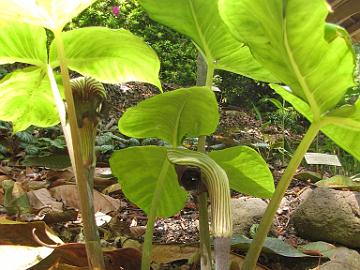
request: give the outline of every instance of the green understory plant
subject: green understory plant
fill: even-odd
[[[187,193],[180,185],[175,169],[175,165],[196,167],[200,168],[202,175],[202,181],[210,197],[212,218],[212,225],[215,249],[216,269],[228,269],[230,245],[232,230],[230,203],[230,188],[245,193],[261,197],[270,197],[274,187],[272,176],[265,162],[256,151],[248,147],[240,146],[212,152],[208,155],[180,148],[184,139],[188,137],[197,137],[201,135],[209,135],[215,131],[219,121],[218,106],[214,93],[208,87],[191,87],[177,90],[158,95],[141,102],[136,106],[126,111],[119,121],[119,129],[121,133],[136,138],[157,137],[168,143],[169,147],[153,146],[142,146],[132,147],[114,152],[110,160],[110,164],[112,171],[119,181],[125,196],[148,214],[148,220],[143,249],[142,270],[149,269],[150,265],[152,237],[155,219],[159,217],[168,217],[174,215],[184,207],[187,197]]]
[[[244,0],[240,1],[230,0],[219,0],[219,6],[220,14],[234,37],[248,45],[255,58],[277,78],[282,84],[271,84],[272,88],[312,123],[294,154],[279,183],[262,220],[247,255],[242,270],[249,270],[254,269],[266,236],[269,230],[276,211],[295,172],[312,142],[320,130],[345,150],[360,160],[360,99],[353,105],[338,106],[348,89],[354,86],[354,70],[355,66],[354,55],[349,35],[344,29],[336,25],[325,23],[329,11],[327,2],[323,0],[313,0],[309,1],[297,0],[288,1],[268,0]]]
[[[274,77],[267,71],[254,59],[249,50],[244,44],[235,40],[230,34],[221,19],[219,14],[216,0],[206,1],[202,0],[188,1],[174,1],[164,0],[160,1],[140,0],[140,3],[152,19],[173,29],[185,35],[191,39],[199,51],[198,64],[198,85],[204,85],[211,89],[215,70],[224,70],[233,72],[247,76],[258,80],[271,81],[275,81]],[[212,265],[209,236],[206,232],[208,227],[207,208],[207,192],[200,192],[199,198],[200,222],[200,241],[201,263],[202,269],[211,269]],[[202,134],[199,134],[198,151],[205,152],[206,137]]]
[[[129,81],[143,81],[161,87],[158,79],[159,61],[156,55],[141,39],[122,29],[114,30],[101,27],[90,27],[63,32],[65,25],[75,16],[92,4],[96,0],[77,0],[73,1],[63,0],[19,1],[14,0],[0,2],[0,64],[25,63],[26,67],[6,75],[0,82],[0,120],[12,121],[14,132],[23,130],[32,125],[43,127],[54,126],[60,119],[77,183],[81,208],[89,269],[105,269],[103,257],[93,211],[93,193],[91,180],[94,163],[93,147],[95,142],[95,129],[97,122],[96,114],[104,94],[103,89],[95,80],[105,83],[121,83]],[[71,87],[69,68],[89,78],[76,79]],[[45,28],[53,33],[54,39],[49,41]],[[59,66],[61,73],[57,73]]]

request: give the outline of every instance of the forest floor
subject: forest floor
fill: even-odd
[[[20,258],[0,256],[0,260],[5,269],[87,269],[84,257],[84,246],[80,244],[62,244],[66,243],[82,243],[83,238],[78,198],[73,174],[70,168],[51,168],[45,164],[53,164],[59,162],[55,154],[40,161],[23,163],[27,153],[20,147],[15,147],[10,158],[3,160],[0,169],[0,247],[1,254],[1,245],[22,245],[48,249],[50,256],[45,260],[35,263],[43,251],[24,249],[21,254],[27,254]],[[140,254],[135,250],[140,248],[146,228],[147,217],[141,210],[125,198],[117,181],[111,174],[108,163],[109,153],[99,154],[95,180],[95,202],[96,220],[100,228],[100,234],[103,247],[107,250],[106,254],[108,269],[139,269]],[[271,125],[264,128],[254,115],[235,107],[221,108],[221,120],[219,128],[215,134],[208,138],[208,149],[219,149],[237,145],[246,145],[256,148],[267,160],[277,183],[287,163],[282,160],[282,155],[275,146],[282,140],[283,136],[290,147],[295,147],[301,138],[301,134],[295,134]],[[198,269],[195,256],[199,235],[198,213],[195,192],[190,195],[183,210],[174,217],[156,220],[154,235],[154,269]],[[111,132],[116,136],[122,136],[116,132],[118,119],[125,109],[155,94],[152,88],[142,85],[129,84],[118,86],[109,86],[109,99],[106,110],[108,113],[100,126],[101,134]],[[271,237],[281,240],[295,248],[309,242],[299,237],[290,221],[290,216],[300,203],[301,194],[307,189],[315,187],[310,181],[294,179],[278,212],[271,231]],[[290,270],[315,269],[324,260],[318,257],[300,257],[284,256],[273,253],[263,253],[260,259],[259,269]],[[246,250],[233,245],[233,260],[239,263],[233,265],[232,270],[239,269]],[[4,138],[11,133],[2,131],[3,140],[11,141],[15,145],[19,145],[11,138]],[[246,196],[232,192],[233,199]],[[44,134],[33,131],[36,137]],[[3,183],[12,183],[10,189]],[[16,260],[19,266],[12,268]],[[121,252],[113,249],[125,248]],[[188,147],[193,147],[191,140]],[[52,246],[58,242],[62,245]],[[175,87],[167,86],[168,90]],[[299,171],[304,170],[302,166]]]

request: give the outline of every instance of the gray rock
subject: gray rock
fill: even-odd
[[[231,199],[232,212],[233,226],[233,233],[239,234],[243,233],[247,234],[250,227],[254,224],[259,222],[265,211],[267,207],[267,203],[262,200],[257,198],[242,197],[240,198],[235,198]]]
[[[341,247],[336,249],[335,254],[330,258],[331,260],[330,261],[325,263],[318,268],[313,269],[313,270],[317,269],[324,270],[359,270],[360,268],[360,256],[358,252],[354,250],[348,249],[344,247]]]
[[[354,248],[360,248],[360,193],[358,192],[337,190],[326,188],[315,188],[307,197],[294,212],[292,216],[292,221],[299,235],[304,238],[315,241],[319,240],[333,243],[337,243]]]

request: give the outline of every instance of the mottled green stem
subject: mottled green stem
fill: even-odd
[[[54,33],[59,59],[66,103],[67,120],[70,134],[66,137],[72,141],[67,145],[71,145],[73,147],[68,149],[77,183],[81,210],[82,215],[86,249],[89,266],[90,269],[103,270],[105,269],[104,260],[97,228],[94,215],[93,200],[93,191],[89,184],[87,177],[87,173],[83,165],[82,152],[80,146],[80,137],[78,123],[77,125],[76,113],[73,96],[70,83],[70,79],[64,48],[61,31]]]
[[[209,225],[208,210],[208,195],[207,191],[199,190],[198,200],[199,216],[200,238],[200,264],[202,270],[211,270],[213,265],[212,260],[211,246],[210,239]],[[211,87],[214,70],[213,68],[209,69],[207,64],[204,58],[199,51],[197,61],[197,80],[196,84],[199,86],[207,86]],[[198,151],[204,153],[206,152],[206,136],[200,136],[198,139]]]
[[[320,129],[321,123],[319,122],[315,122],[311,124],[311,125],[300,144],[297,148],[287,168],[281,178],[278,184],[271,200],[267,208],[256,233],[254,239],[251,244],[243,265],[241,269],[244,270],[251,270],[255,269],[257,261],[259,256],[268,233],[271,227],[274,217],[282,199],[294,175],[304,156],[308,150]]]
[[[210,236],[209,228],[208,207],[208,196],[207,192],[201,192],[198,196],[199,219],[200,233],[200,261],[201,269],[204,270],[211,270],[212,268],[212,262]]]

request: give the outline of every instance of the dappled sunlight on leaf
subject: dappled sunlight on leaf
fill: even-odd
[[[97,0],[28,0],[24,1],[20,0],[8,0],[6,1],[1,1],[0,6],[0,19],[7,21],[18,21],[45,27],[53,31],[62,30],[66,23],[70,22],[72,18],[78,15],[83,10]]]

